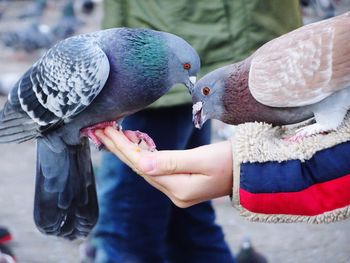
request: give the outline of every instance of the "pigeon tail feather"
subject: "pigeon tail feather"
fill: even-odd
[[[37,226],[41,232],[52,235],[60,236],[69,239],[74,239],[78,237],[87,236],[97,221],[98,215],[98,210],[97,197],[91,161],[89,144],[86,138],[82,139],[82,144],[73,146],[65,144],[62,140],[55,138],[47,138],[39,137],[37,140],[37,167],[36,184],[34,208],[34,219]]]
[[[38,134],[38,126],[25,112],[21,111],[14,110],[10,104],[6,102],[4,109],[0,113],[0,143],[4,143],[15,142],[19,143],[35,138]]]

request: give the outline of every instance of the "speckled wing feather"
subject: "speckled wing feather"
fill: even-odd
[[[18,97],[22,108],[35,122],[41,126],[51,125],[61,121],[67,122],[86,108],[101,91],[108,77],[110,66],[106,55],[94,41],[93,37],[83,36],[78,36],[64,40],[52,48],[36,63],[31,68],[23,77],[18,85]]]
[[[252,94],[256,100],[266,105],[274,107],[291,107],[309,105],[320,101],[336,91],[350,86],[350,12],[335,18],[305,26],[289,33],[269,42],[256,51],[252,60],[249,76],[249,87]]]

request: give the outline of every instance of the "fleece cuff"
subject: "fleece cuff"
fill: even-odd
[[[233,154],[234,181],[233,186],[232,203],[239,211],[241,215],[251,221],[260,222],[270,222],[274,223],[289,222],[328,223],[345,219],[350,217],[350,117],[348,116],[338,131],[325,134],[320,134],[305,138],[298,142],[288,142],[284,137],[294,133],[297,127],[284,128],[276,127],[263,123],[248,123],[237,126],[234,136],[231,138]]]

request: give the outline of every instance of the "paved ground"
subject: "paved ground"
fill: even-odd
[[[34,141],[22,144],[0,145],[0,225],[4,225],[10,228],[14,236],[12,246],[17,255],[19,262],[30,263],[78,263],[78,249],[79,241],[71,242],[56,238],[45,236],[38,232],[33,223],[32,214],[35,165],[35,146]],[[287,263],[291,262],[310,263],[350,263],[350,220],[327,225],[289,224],[278,225],[250,223],[241,218],[231,206],[227,198],[222,198],[214,201],[219,223],[223,226],[227,240],[234,252],[238,250],[238,245],[243,237],[249,236],[257,248],[265,254],[272,263]],[[0,57],[0,75],[7,73],[18,73],[23,72],[34,55],[21,61],[15,60],[15,54],[7,50],[2,50]],[[8,25],[0,21],[0,31],[18,24],[10,21]],[[98,28],[98,19],[94,18],[88,21],[91,28]],[[11,8],[11,12],[15,12],[19,4],[15,2]],[[98,153],[95,153],[95,159],[98,160]]]

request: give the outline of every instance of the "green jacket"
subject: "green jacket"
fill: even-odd
[[[197,51],[201,59],[201,71],[199,77],[217,68],[245,58],[264,43],[280,35],[299,27],[302,23],[299,4],[299,0],[182,0],[104,0],[104,15],[103,28],[118,27],[128,27],[149,28],[173,33],[187,40]],[[152,107],[177,105],[191,102],[191,98],[186,88],[180,84],[170,90],[167,94],[153,104]]]

